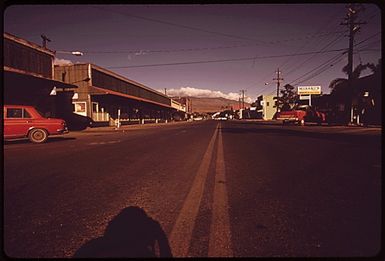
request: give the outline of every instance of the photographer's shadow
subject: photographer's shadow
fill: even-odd
[[[167,237],[160,224],[146,214],[144,210],[138,207],[133,207],[131,206],[124,209],[115,217],[110,221],[103,236],[89,241],[87,242],[78,249],[74,255],[77,258],[106,258],[129,257],[172,257],[171,251]]]

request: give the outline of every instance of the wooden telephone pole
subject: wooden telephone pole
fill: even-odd
[[[276,72],[276,76],[277,74],[276,78],[273,78],[273,80],[275,80],[277,84],[277,88],[276,103],[276,112],[278,112],[279,106],[279,93],[280,81],[284,79],[282,78],[280,78],[280,73],[281,73],[279,69],[279,67]]]
[[[366,22],[356,22],[358,15],[359,11],[363,10],[363,6],[356,4],[350,4],[348,7],[348,12],[344,23],[341,23],[341,25],[347,25],[349,29],[349,38],[348,61],[347,69],[348,79],[348,88],[350,91],[352,87],[353,88],[352,84],[353,66],[353,48],[354,38],[355,34],[359,31],[360,27],[359,25],[366,24]],[[354,114],[353,109],[354,111],[354,106],[352,102],[353,96],[347,98],[350,100],[350,104],[346,104],[346,105],[350,110],[350,123],[354,122],[353,121]],[[352,91],[349,92],[352,93]]]

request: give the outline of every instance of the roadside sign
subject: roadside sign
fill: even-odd
[[[297,91],[299,95],[308,95],[321,94],[321,86],[298,86],[298,91]]]
[[[309,100],[310,99],[310,95],[300,95],[299,98],[301,100]]]

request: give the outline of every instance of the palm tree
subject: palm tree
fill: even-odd
[[[366,63],[368,64],[360,64],[356,67],[354,69],[352,73],[350,85],[348,79],[344,78],[339,78],[332,80],[328,87],[331,89],[331,97],[335,104],[344,104],[344,110],[343,108],[344,113],[343,120],[345,123],[349,122],[349,117],[350,109],[355,106],[357,98],[360,93],[360,86],[357,85],[356,82],[359,78],[362,72],[363,71],[369,68],[373,68],[372,64]],[[345,65],[342,70],[343,72],[348,73],[348,65]]]
[[[359,64],[354,70],[353,69],[350,86],[347,78],[339,78],[332,80],[328,87],[331,89],[331,97],[335,104],[344,104],[345,117],[345,121],[348,121],[350,108],[356,107],[359,99],[362,95],[363,90],[359,83],[358,85],[357,82],[363,70],[369,69],[374,73],[372,74],[380,75],[381,71],[381,59],[379,59],[378,64],[369,63],[363,64]],[[347,65],[341,70],[347,74],[348,67]]]
[[[331,94],[333,94],[333,92],[339,92],[341,88],[344,89],[346,95],[348,93],[353,93],[356,86],[354,86],[353,82],[360,78],[361,73],[366,69],[371,67],[372,71],[377,67],[372,64],[366,63],[368,64],[359,64],[354,70],[353,69],[351,81],[352,79],[352,88],[349,90],[346,89],[348,84],[347,85],[348,79],[343,78],[339,78],[335,79],[329,84],[329,88],[331,88],[332,89]],[[346,66],[341,70],[347,74],[347,66]]]

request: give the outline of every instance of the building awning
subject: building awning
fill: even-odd
[[[100,91],[100,93],[95,93],[91,95],[110,95],[122,97],[139,101],[147,103],[149,103],[160,106],[165,107],[171,109],[175,109],[169,105],[164,104],[153,101],[147,99],[141,98],[126,94],[103,88],[92,86],[94,88],[98,91]]]

